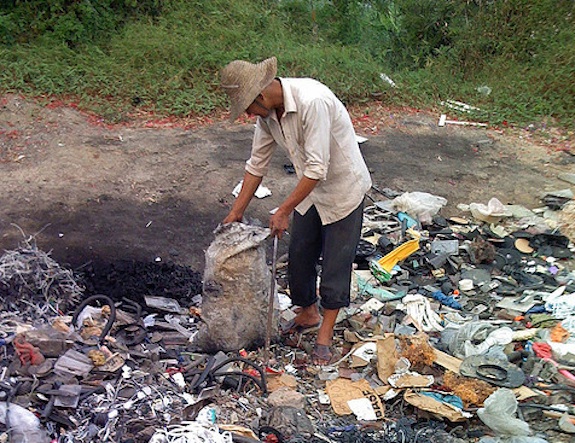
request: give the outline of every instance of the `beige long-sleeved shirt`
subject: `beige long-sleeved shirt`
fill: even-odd
[[[286,150],[294,166],[298,178],[306,177],[319,181],[316,187],[295,209],[303,216],[311,206],[315,205],[323,224],[329,224],[344,218],[359,206],[371,185],[370,175],[356,140],[355,132],[349,115],[345,107],[329,88],[316,80],[305,78],[280,78],[282,86],[285,110],[280,123],[274,111],[265,119],[258,116],[252,147],[251,156],[246,165],[246,170],[253,175],[261,177],[266,175],[275,146],[280,146]]]

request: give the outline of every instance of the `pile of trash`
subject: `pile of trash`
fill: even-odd
[[[314,366],[310,357],[315,333],[305,332],[275,340],[269,350],[259,346],[210,353],[199,350],[193,340],[205,326],[202,316],[205,283],[199,273],[176,265],[123,263],[108,267],[88,266],[74,272],[64,269],[29,240],[0,257],[0,441],[21,442],[294,442],[423,442],[540,443],[572,440],[575,429],[575,281],[572,195],[548,194],[537,211],[492,200],[486,204],[474,203],[460,206],[462,217],[443,218],[440,214],[446,200],[426,193],[401,193],[378,189],[377,198],[364,210],[364,228],[353,273],[352,305],[341,310],[332,347],[340,358],[329,366]],[[285,262],[278,263],[277,322],[289,322],[296,314],[285,285]],[[209,288],[213,305],[223,291],[214,283]],[[217,318],[210,316],[212,330],[217,329]],[[265,298],[269,286],[255,296]],[[261,264],[260,251],[253,256]]]

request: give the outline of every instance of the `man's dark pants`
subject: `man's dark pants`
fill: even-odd
[[[360,240],[364,202],[344,219],[324,226],[314,205],[303,216],[295,211],[290,234],[288,277],[291,298],[294,305],[306,307],[316,303],[318,299],[316,287],[318,272],[318,263],[321,256],[321,275],[319,293],[321,297],[321,306],[325,309],[337,309],[349,306],[350,302],[350,290],[352,266],[355,258],[357,245]]]

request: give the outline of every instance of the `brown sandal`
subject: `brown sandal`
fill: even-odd
[[[289,335],[294,333],[305,334],[317,331],[321,325],[321,320],[315,324],[311,325],[300,325],[295,322],[295,319],[292,319],[284,325],[280,327],[281,335]]]

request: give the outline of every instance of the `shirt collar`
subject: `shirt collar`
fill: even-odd
[[[277,78],[281,81],[282,86],[284,105],[284,109],[286,114],[292,112],[297,112],[297,107],[296,102],[293,96],[289,79],[285,78]]]
[[[297,105],[292,92],[289,79],[285,78],[276,77],[281,83],[282,87],[284,110],[285,114],[294,112],[293,113],[297,112]],[[270,113],[267,117],[261,120],[268,122],[271,120],[278,121],[277,116],[275,111]]]

